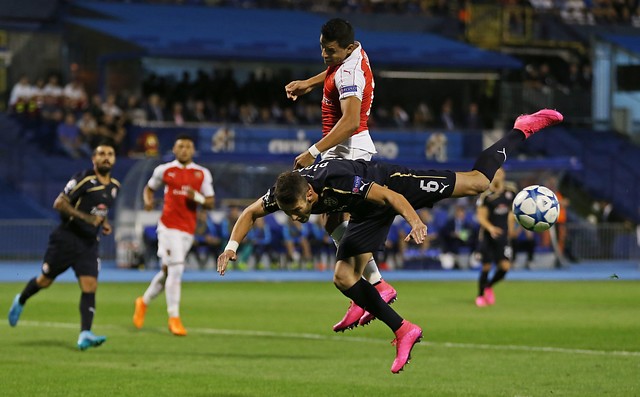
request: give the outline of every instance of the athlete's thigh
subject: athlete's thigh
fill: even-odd
[[[82,276],[89,276],[97,279],[100,269],[100,262],[98,254],[98,241],[94,242],[88,242],[79,249],[77,253],[77,257],[73,265],[73,267],[76,277],[79,278]]]
[[[350,220],[344,235],[341,240],[337,251],[336,258],[340,260],[366,253],[375,253],[384,249],[384,245],[391,225],[395,217],[395,213],[384,213],[378,216],[371,216],[364,219],[357,219],[353,218]]]
[[[52,280],[65,271],[75,263],[76,257],[76,249],[75,251],[76,242],[74,236],[67,232],[56,228],[50,235],[46,252],[45,252],[41,271],[43,275]]]

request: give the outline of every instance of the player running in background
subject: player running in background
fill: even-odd
[[[476,195],[485,191],[508,156],[522,141],[541,129],[561,122],[563,117],[556,111],[545,109],[531,115],[522,115],[516,121],[513,129],[501,139],[481,153],[475,163],[472,171],[460,172],[429,170],[416,170],[384,163],[340,159],[326,160],[299,170],[285,172],[279,176],[274,187],[244,210],[233,228],[229,242],[218,259],[218,272],[224,276],[229,261],[237,258],[236,251],[256,220],[280,209],[294,221],[307,222],[311,214],[316,214],[348,211],[351,215],[346,232],[338,248],[333,280],[336,287],[346,296],[386,324],[395,333],[396,357],[391,367],[393,373],[399,373],[409,361],[412,348],[422,337],[422,328],[404,319],[385,302],[376,289],[362,277],[363,270],[373,254],[383,248],[390,227],[396,215],[401,215],[412,227],[405,240],[413,240],[419,244],[425,241],[428,229],[414,209],[428,207],[445,198]]]
[[[517,193],[517,188],[512,184],[505,181],[505,172],[501,167],[495,174],[488,190],[481,194],[477,201],[477,218],[480,225],[479,237],[481,260],[482,265],[478,283],[478,294],[475,301],[476,306],[483,307],[495,304],[495,298],[493,286],[504,278],[511,266],[512,254],[512,248],[509,242],[510,236],[512,236],[515,219],[512,212],[512,203]],[[489,273],[494,263],[497,267],[490,281]]]
[[[115,149],[112,143],[100,143],[94,150],[92,156],[93,168],[74,175],[56,199],[53,206],[61,215],[61,223],[50,235],[40,275],[29,280],[21,293],[16,295],[8,315],[9,325],[16,326],[27,300],[41,290],[49,287],[57,277],[71,267],[74,271],[81,290],[80,302],[81,330],[77,343],[80,350],[99,346],[106,341],[106,337],[94,335],[91,330],[96,307],[95,301],[100,265],[98,254],[99,234],[108,235],[112,233],[112,228],[107,218],[109,210],[113,206],[120,188],[120,183],[110,175],[116,160]]]
[[[368,129],[368,120],[373,100],[374,80],[369,60],[361,44],[354,40],[354,30],[350,23],[342,19],[336,18],[328,21],[322,26],[320,40],[321,52],[324,62],[328,66],[326,70],[306,80],[289,82],[285,87],[287,97],[296,100],[298,96],[306,94],[316,87],[323,85],[322,114],[322,139],[295,158],[294,169],[310,166],[321,153],[322,160],[337,158],[370,160],[376,151]],[[374,258],[372,256],[362,275],[376,288],[386,302],[393,302],[398,294],[395,289],[383,280]],[[352,301],[347,312],[341,321],[334,325],[333,330],[337,332],[369,323],[375,318]],[[338,246],[345,231],[348,218],[347,214],[335,213],[325,218],[325,228]]]
[[[193,139],[187,135],[179,135],[176,140],[173,148],[174,160],[156,167],[143,192],[144,209],[150,211],[154,209],[154,192],[164,185],[164,203],[157,229],[158,241],[158,256],[161,260],[162,268],[154,277],[144,294],[136,299],[133,323],[136,328],[142,328],[148,304],[163,291],[165,291],[170,332],[178,336],[185,336],[187,332],[180,319],[181,282],[185,264],[185,259],[193,243],[196,224],[196,214],[198,205],[211,210],[214,206],[214,192],[212,184],[212,175],[208,169],[193,162],[195,147]]]

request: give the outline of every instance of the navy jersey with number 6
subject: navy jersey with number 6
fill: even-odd
[[[450,171],[424,170],[415,170],[402,166],[372,161],[356,160],[334,159],[320,162],[296,171],[305,178],[319,196],[318,202],[313,205],[311,213],[315,214],[339,212],[350,212],[352,220],[356,221],[380,216],[393,218],[396,214],[395,210],[391,207],[381,206],[365,200],[373,183],[386,187],[404,196],[414,208],[432,207],[434,203],[451,196],[455,183],[455,173]],[[263,208],[268,212],[274,212],[279,210],[275,198],[275,187],[272,187],[263,197]]]

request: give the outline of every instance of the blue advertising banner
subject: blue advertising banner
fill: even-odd
[[[131,131],[132,139],[138,142],[140,137],[155,133],[159,144],[159,152],[162,154],[170,151],[176,136],[181,133],[186,133],[197,139],[198,151],[200,155],[217,154],[245,156],[245,158],[280,159],[286,157],[291,159],[308,148],[313,143],[321,138],[321,129],[279,128],[235,126],[203,126],[195,128],[155,127],[151,128],[136,127]],[[449,162],[475,158],[482,149],[482,133],[465,133],[453,131],[418,131],[376,130],[372,135],[378,153],[377,158],[405,164],[422,163],[426,160],[437,162]]]

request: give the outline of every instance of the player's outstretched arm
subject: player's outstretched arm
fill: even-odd
[[[411,227],[411,230],[404,240],[408,242],[411,238],[418,244],[422,244],[426,238],[427,232],[427,227],[423,222],[413,207],[404,196],[383,186],[373,183],[370,188],[366,199],[377,204],[391,206],[406,220]]]
[[[297,97],[306,94],[311,91],[316,87],[323,84],[326,76],[326,70],[317,75],[305,80],[299,80],[293,81],[289,83],[285,86],[286,97],[293,100],[297,100]]]
[[[262,198],[260,198],[246,208],[244,210],[241,214],[233,227],[230,237],[229,242],[225,248],[224,252],[218,257],[217,264],[217,271],[222,276],[224,275],[229,261],[234,261],[237,259],[236,252],[240,242],[244,239],[253,226],[256,219],[266,216],[268,213],[263,209]]]

